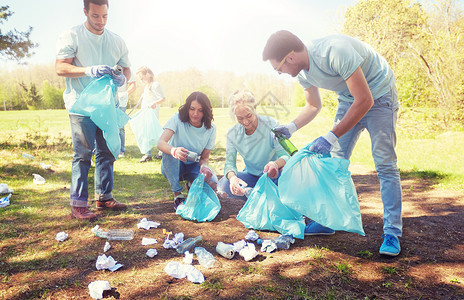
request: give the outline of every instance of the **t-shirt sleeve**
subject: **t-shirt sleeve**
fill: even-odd
[[[177,112],[176,114],[169,119],[164,126],[163,129],[169,129],[173,131],[175,133],[177,130],[180,120]]]
[[[303,88],[303,89],[307,89],[311,87],[313,85],[306,80],[303,75],[299,74],[298,74],[297,78],[300,84]]]
[[[340,41],[335,43],[329,48],[328,55],[330,67],[334,72],[338,74],[345,80],[347,80],[361,64],[363,60],[362,56],[360,55],[350,43],[344,41]]]
[[[59,37],[56,44],[56,59],[64,59],[73,58],[76,56],[77,48],[77,42],[75,38],[75,35],[70,30],[66,30],[68,31],[63,32]]]
[[[156,102],[166,97],[163,90],[161,86],[158,82],[153,82],[152,86],[151,87],[151,91],[153,96],[154,102]]]

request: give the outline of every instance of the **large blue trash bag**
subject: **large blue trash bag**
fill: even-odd
[[[178,206],[176,213],[186,219],[191,220],[195,220],[199,222],[211,221],[215,218],[221,209],[221,205],[216,194],[208,184],[204,181],[205,175],[200,173],[199,175],[192,184],[188,193],[188,195],[184,203]]]
[[[282,234],[289,234],[296,238],[303,239],[305,224],[303,216],[301,214],[291,210],[284,205],[280,199],[277,187],[273,181],[264,173],[258,180],[247,201],[238,214],[236,218],[243,223],[246,227],[261,230],[277,231]]]
[[[279,179],[279,184],[278,188],[281,199],[283,203],[292,209],[321,224],[332,229],[353,232],[364,236],[365,234],[363,229],[359,204],[355,187],[348,169],[350,161],[342,158],[333,158],[329,155],[323,155],[308,151],[310,143],[296,153],[286,164]]]
[[[120,150],[121,144],[119,136],[119,128],[123,127],[129,120],[129,116],[115,107],[115,92],[116,88],[113,81],[109,75],[105,75],[93,81],[85,88],[69,111],[70,113],[74,113],[90,117],[90,118],[102,131],[108,147],[112,154],[117,160]]]
[[[147,107],[140,110],[130,119],[129,123],[134,134],[136,138],[137,144],[142,154],[146,153],[150,150],[157,144],[160,137],[163,131],[162,127],[156,116],[155,110]]]

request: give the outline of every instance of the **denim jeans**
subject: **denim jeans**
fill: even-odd
[[[243,196],[238,196],[231,193],[230,188],[230,183],[226,176],[226,175],[219,180],[218,187],[217,186],[218,193],[225,193],[229,196],[228,197],[241,199],[242,200],[247,201],[247,197],[245,195]],[[253,175],[246,172],[238,172],[237,177],[247,183],[247,187],[254,187],[261,176],[262,175],[259,176]],[[278,180],[281,174],[281,170],[277,176],[278,177],[270,179],[277,185],[278,185]]]
[[[120,152],[124,153],[125,151],[125,128],[123,127],[119,129],[119,138],[120,136],[121,145]],[[126,107],[119,107],[120,110],[124,112],[126,111]]]
[[[71,176],[70,205],[78,207],[86,207],[88,200],[88,175],[91,164],[91,159],[94,149],[96,150],[95,167],[95,192],[97,200],[107,200],[113,198],[112,192],[113,186],[113,164],[115,160],[111,152],[108,148],[102,132],[89,117],[77,115],[69,115],[70,119],[72,140],[74,153]]]
[[[374,100],[374,104],[364,117],[350,130],[340,138],[331,151],[332,157],[339,157],[349,159],[361,132],[366,128],[370,136],[372,153],[380,185],[380,192],[384,210],[383,215],[383,230],[385,234],[391,234],[397,236],[402,236],[402,219],[401,215],[402,207],[402,194],[399,171],[397,165],[397,158],[395,150],[396,142],[396,126],[398,107],[399,105],[397,92],[395,88],[385,95],[379,98]],[[338,124],[351,106],[351,103],[340,100],[334,123]]]
[[[180,184],[181,180],[193,181],[197,178],[200,172],[200,167],[199,163],[187,164],[175,158],[171,155],[165,154],[163,152],[162,159],[161,169],[162,175],[170,182],[171,189],[174,193],[181,192],[183,188]]]

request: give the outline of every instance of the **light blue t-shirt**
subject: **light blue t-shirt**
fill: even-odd
[[[70,29],[62,33],[57,41],[56,50],[56,59],[65,59],[74,58],[72,64],[79,67],[87,67],[97,65],[103,65],[114,66],[117,64],[123,67],[130,67],[130,62],[128,56],[128,50],[125,43],[121,37],[114,33],[106,29],[101,35],[95,35],[88,30],[83,23]],[[63,94],[66,108],[69,111],[79,95],[84,89],[94,78],[87,76],[77,78],[66,78],[66,88]]]
[[[266,164],[279,158],[282,158],[287,161],[289,157],[287,153],[278,142],[274,139],[274,135],[270,130],[280,124],[271,117],[258,115],[258,124],[257,128],[253,134],[249,135],[245,134],[245,127],[240,124],[237,124],[230,128],[227,135],[226,156],[224,171],[225,176],[231,171],[238,175],[236,164],[237,152],[242,156],[246,167],[245,171],[252,175],[259,176],[261,175]]]
[[[202,127],[198,128],[192,125],[188,122],[182,122],[179,117],[179,113],[175,113],[165,124],[163,129],[171,129],[174,133],[170,140],[169,139],[169,144],[174,147],[183,147],[190,151],[196,152],[200,156],[204,149],[213,150],[215,146],[216,128],[214,124],[208,130],[203,123]],[[186,161],[187,165],[188,164],[193,162]]]
[[[362,69],[374,99],[377,99],[389,92],[395,85],[395,78],[392,70],[385,59],[380,55],[369,45],[354,38],[343,35],[334,35],[311,41],[307,46],[309,60],[309,71],[303,70],[298,74],[298,79],[301,85],[305,89],[314,86],[336,92],[341,100],[353,103],[354,99],[350,93],[346,84],[345,80],[349,78],[358,67]]]

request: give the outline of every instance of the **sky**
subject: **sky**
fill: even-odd
[[[262,62],[262,51],[268,37],[276,31],[283,29],[290,30],[304,41],[339,32],[346,8],[355,4],[357,0],[238,0],[231,1],[215,0],[109,0],[108,22],[106,28],[120,35],[125,41],[129,50],[129,56],[134,71],[145,64],[157,74],[164,72],[184,70],[193,67],[203,71],[214,70],[231,71],[237,74],[254,73],[274,74],[269,62]],[[15,28],[22,32],[33,26],[31,40],[40,45],[34,49],[35,54],[24,62],[31,64],[47,64],[55,62],[55,47],[57,38],[62,31],[85,22],[82,0],[12,0],[8,1],[0,0],[0,5],[8,5],[14,14],[2,25],[2,32]],[[12,62],[0,61],[0,67],[11,69],[18,66]]]

